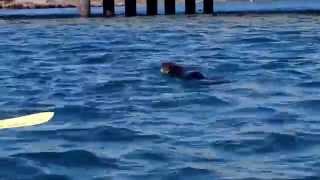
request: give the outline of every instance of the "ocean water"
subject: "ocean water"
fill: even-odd
[[[111,179],[130,180],[134,179],[163,180],[225,180],[318,179],[320,175],[320,97],[319,93],[320,81],[320,17],[315,15],[291,14],[270,15],[220,16],[201,15],[189,16],[180,15],[176,16],[95,18],[88,19],[76,18],[42,19],[0,19],[0,119],[44,111],[56,111],[56,116],[48,123],[38,126],[0,131],[0,179],[58,179],[93,180]],[[196,81],[184,81],[164,76],[159,73],[160,63],[167,61],[172,61],[200,71],[210,78],[222,78],[233,81],[229,84],[209,85]]]

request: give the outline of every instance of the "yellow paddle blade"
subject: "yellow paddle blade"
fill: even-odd
[[[39,113],[28,115],[15,118],[0,120],[0,129],[13,128],[23,127],[36,125],[41,124],[47,122],[54,117],[54,112],[41,112],[43,113]]]

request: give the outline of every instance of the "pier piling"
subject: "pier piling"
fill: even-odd
[[[115,1],[113,0],[103,0],[103,16],[110,17],[110,16],[114,16],[115,14]]]
[[[80,16],[83,17],[89,17],[91,14],[91,9],[90,11],[91,6],[90,4],[90,0],[80,0],[79,8],[80,10]]]
[[[157,15],[157,9],[158,7],[157,2],[158,4],[157,0],[148,0],[146,1],[147,15]]]
[[[213,14],[213,7],[214,3],[213,0],[203,0],[203,13],[206,14]]]
[[[165,14],[167,15],[171,15],[175,14],[176,10],[175,12],[175,0],[165,0],[164,2],[165,10]]]
[[[195,14],[196,4],[195,0],[185,0],[185,14]]]
[[[102,0],[103,14],[103,16],[109,17],[115,15],[115,0]],[[124,0],[125,2],[125,16],[136,16],[137,14],[137,0]],[[79,6],[80,14],[81,17],[89,17],[91,16],[91,12],[90,7],[91,9],[90,1],[92,0],[80,0]],[[149,15],[157,15],[158,13],[158,0],[146,0],[146,14]],[[176,0],[164,0],[164,6],[165,14],[168,15],[172,15],[176,13]],[[185,14],[195,14],[196,12],[196,0],[185,0]],[[213,14],[214,12],[214,0],[203,0],[203,13],[206,14]]]
[[[136,0],[125,0],[125,16],[136,16]]]

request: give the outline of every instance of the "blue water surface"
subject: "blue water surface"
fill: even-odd
[[[56,115],[53,120],[43,125],[18,129],[0,130],[0,179],[93,179],[97,180],[108,179],[188,180],[227,179],[245,180],[252,179],[318,179],[320,175],[320,94],[320,60],[320,17],[314,15],[280,14],[273,15],[220,16],[202,15],[188,16],[180,15],[176,16],[95,18],[25,19],[0,19],[0,26],[0,115],[1,119],[43,111],[55,111]],[[209,85],[170,78],[160,74],[159,67],[163,61],[173,61],[201,71],[209,77],[222,77],[234,83],[219,85]]]

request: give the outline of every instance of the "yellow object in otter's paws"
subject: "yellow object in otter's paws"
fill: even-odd
[[[166,69],[162,68],[161,67],[160,72],[164,74],[168,74],[170,72]]]
[[[0,120],[0,129],[14,128],[30,126],[42,124],[49,121],[49,120],[53,118],[54,114],[54,112],[43,112],[41,113],[32,114],[28,115],[19,117],[8,119]]]

